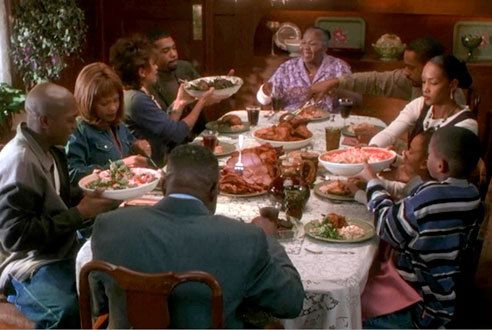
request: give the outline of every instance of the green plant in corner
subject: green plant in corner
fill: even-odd
[[[12,87],[6,83],[0,83],[0,125],[10,121],[13,114],[19,113],[24,110],[25,95],[23,91]]]
[[[13,62],[21,74],[25,85],[28,89],[40,82],[58,79],[62,70],[66,67],[65,58],[80,52],[84,44],[87,30],[84,13],[78,6],[75,0],[19,0],[13,8],[13,23],[11,37],[12,54]]]

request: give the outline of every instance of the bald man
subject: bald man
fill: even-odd
[[[280,244],[266,233],[271,233],[268,223],[258,222],[258,226],[247,224],[219,215],[214,215],[217,201],[219,170],[217,159],[207,148],[194,145],[181,145],[172,150],[167,163],[166,197],[153,207],[121,209],[101,215],[95,223],[91,242],[94,258],[141,271],[152,272],[201,270],[211,273],[218,281],[223,290],[225,328],[242,328],[244,325],[238,316],[238,307],[243,304],[250,304],[283,318],[296,317],[301,311],[304,298],[304,291],[299,275]],[[184,287],[184,291],[177,292],[172,309],[170,328],[206,328],[210,326],[209,300],[205,299],[192,299],[209,293],[202,288]],[[121,328],[131,328],[124,311],[124,305],[117,291],[113,290],[110,283],[105,283],[109,295],[110,327]]]
[[[71,207],[71,197],[66,158],[62,147],[66,142],[76,124],[77,109],[73,95],[65,88],[51,83],[44,83],[33,88],[26,99],[27,122],[18,125],[16,136],[0,151],[0,251],[6,258],[0,266],[0,287],[9,301],[14,303],[35,324],[36,328],[69,328],[80,327],[77,296],[75,290],[74,259],[79,246],[75,232],[83,226],[84,220],[94,218],[97,214],[115,208],[116,202],[99,197],[100,193],[84,196],[75,207]]]

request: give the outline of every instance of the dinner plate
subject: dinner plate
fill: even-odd
[[[192,88],[202,81],[204,81],[208,83],[213,81],[217,79],[222,79],[230,81],[234,85],[226,88],[215,88],[213,94],[217,96],[224,97],[229,97],[236,93],[239,90],[243,83],[243,81],[240,77],[232,76],[210,76],[208,77],[204,77],[200,78],[190,81],[184,83],[184,88],[187,93],[192,96],[198,98],[202,96],[206,91],[200,90]]]
[[[340,195],[329,193],[325,193],[320,190],[321,187],[326,184],[330,182],[332,182],[332,180],[328,180],[328,181],[321,182],[315,185],[314,187],[314,191],[317,196],[331,200],[342,201],[352,202],[355,201],[353,195]]]
[[[283,50],[288,51],[286,43],[285,45],[285,40],[288,39],[302,39],[302,34],[300,29],[296,24],[289,22],[284,22],[286,23],[282,23],[276,33],[274,34],[273,39],[276,45]]]
[[[154,174],[155,180],[145,184],[140,185],[136,187],[131,188],[114,190],[115,189],[106,189],[102,192],[102,196],[109,199],[120,200],[124,200],[136,198],[141,196],[153,190],[157,185],[161,176],[159,171],[146,168],[132,168],[131,170],[138,174],[147,173]],[[87,185],[91,182],[98,179],[98,175],[94,173],[86,176],[79,181],[79,187],[85,192],[93,192],[96,190],[87,188]]]
[[[222,152],[214,151],[214,155],[217,157],[222,157],[227,156],[233,153],[236,149],[235,144],[230,143],[222,141],[219,140],[219,146],[223,147],[222,148]],[[198,144],[202,146],[203,146],[203,141],[199,140],[195,142],[192,142]]]
[[[381,131],[384,130],[384,127],[370,124],[368,124],[373,126],[369,131],[370,134],[363,134],[367,132],[364,131],[362,135],[366,135],[370,138],[369,139]],[[345,136],[351,136],[356,137],[356,134],[352,128],[353,125],[349,125],[342,128],[342,129],[341,133]]]
[[[232,134],[241,133],[249,130],[251,125],[247,122],[242,122],[243,127],[236,128],[226,125],[220,125],[215,121],[211,121],[205,124],[207,129],[215,131],[222,134]]]
[[[347,219],[347,223],[350,225],[356,225],[360,227],[365,231],[364,235],[358,238],[345,240],[343,239],[337,239],[327,238],[314,234],[313,230],[319,222],[318,220],[310,221],[304,225],[305,234],[317,240],[329,242],[340,243],[352,243],[361,242],[367,240],[371,238],[375,235],[375,231],[372,225],[365,221],[354,219]]]
[[[221,191],[220,190],[220,195],[231,197],[246,198],[250,197],[254,197],[264,195],[268,192],[265,190],[266,191],[248,193],[246,194],[234,194]]]
[[[306,119],[310,122],[317,122],[326,120],[331,117],[331,113],[324,111],[322,115],[323,116],[310,118],[304,117],[301,116],[301,117]]]

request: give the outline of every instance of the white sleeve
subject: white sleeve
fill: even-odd
[[[369,141],[369,145],[375,145],[379,147],[386,147],[392,145],[402,134],[406,132],[414,126],[419,116],[424,104],[424,97],[420,97],[407,104],[394,121],[387,127],[383,130],[377,134]]]
[[[455,124],[455,126],[464,128],[468,129],[474,133],[476,135],[478,135],[478,125],[476,120],[470,118]]]
[[[259,88],[256,95],[258,102],[263,105],[266,105],[271,103],[271,97],[267,95],[263,92],[263,83]]]

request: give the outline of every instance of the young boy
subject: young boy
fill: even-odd
[[[410,143],[408,150],[403,152],[403,159],[401,165],[390,175],[380,179],[381,183],[387,192],[392,196],[394,200],[399,200],[410,194],[416,187],[424,181],[428,181],[432,179],[429,174],[426,163],[428,155],[428,148],[433,131],[428,130],[415,136]],[[367,200],[365,191],[360,189],[354,184],[349,184],[349,188],[354,194],[354,199],[361,204],[367,204]]]
[[[416,188],[411,195],[395,203],[367,164],[359,176],[368,181],[367,189],[368,207],[375,215],[375,228],[380,238],[395,248],[394,262],[399,274],[419,293],[423,301],[401,311],[369,319],[364,322],[364,328],[369,327],[381,328],[383,323],[387,327],[389,319],[395,322],[388,326],[392,328],[399,327],[414,328],[412,327],[437,328],[445,325],[453,318],[456,295],[456,282],[460,272],[464,253],[475,239],[480,223],[483,218],[483,210],[478,189],[466,179],[476,166],[479,158],[479,141],[476,135],[466,129],[458,127],[444,127],[435,132],[430,140],[427,168],[430,174],[436,181],[429,181]]]

